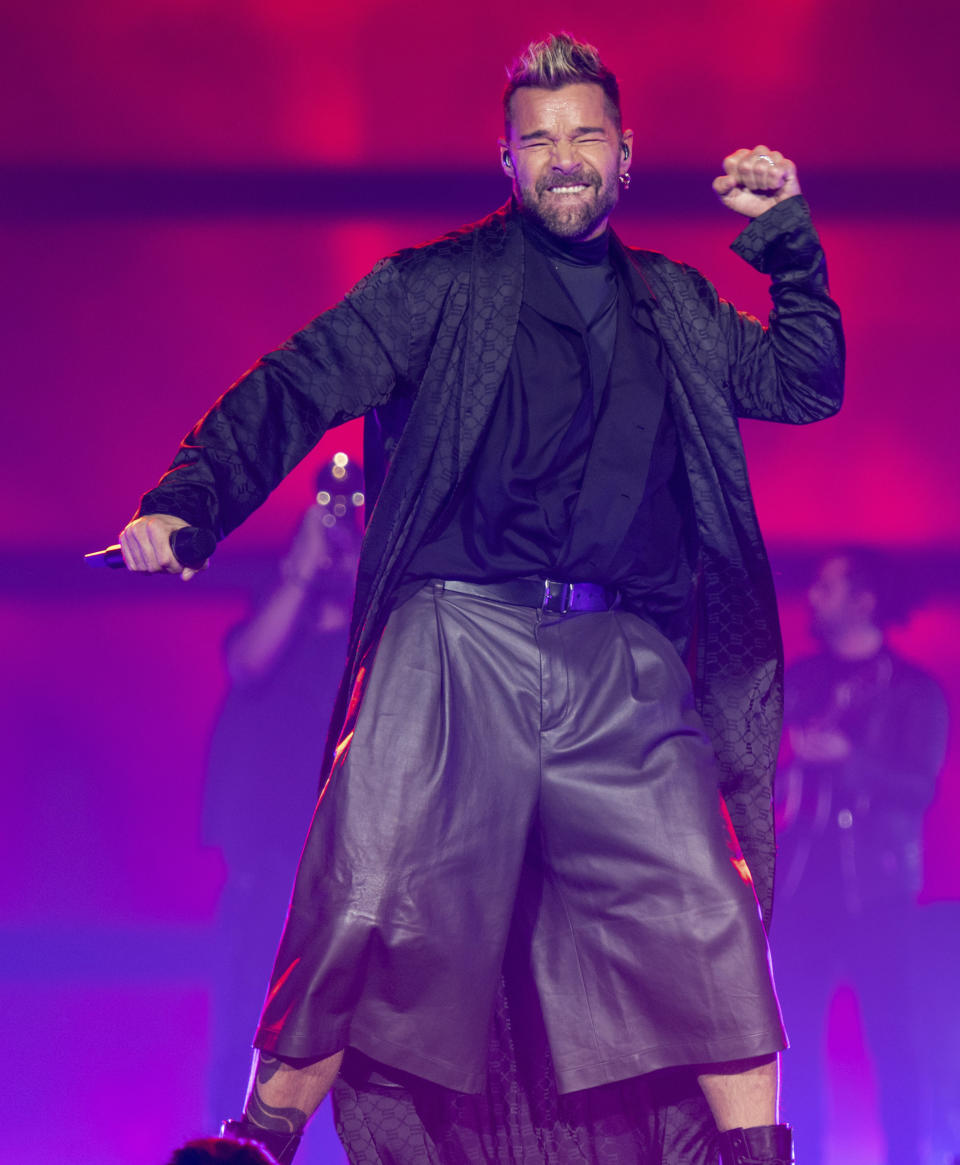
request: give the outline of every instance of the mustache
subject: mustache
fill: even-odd
[[[546,175],[541,177],[536,184],[537,193],[541,194],[550,189],[562,188],[574,186],[584,185],[598,189],[601,183],[600,175],[594,171],[583,170],[572,174],[556,175]]]

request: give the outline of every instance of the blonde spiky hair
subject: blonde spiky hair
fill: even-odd
[[[593,45],[578,41],[570,34],[562,31],[558,34],[551,34],[544,41],[532,42],[507,71],[508,80],[503,95],[504,120],[508,131],[510,124],[510,102],[517,89],[525,87],[557,89],[569,84],[586,83],[596,84],[603,88],[609,112],[619,133],[621,126],[621,116],[619,86],[615,76],[603,63],[597,50]]]

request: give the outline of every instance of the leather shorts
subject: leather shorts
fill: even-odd
[[[709,1063],[772,1053],[785,1044],[756,897],[733,859],[729,829],[720,811],[715,758],[694,705],[689,675],[668,640],[637,616],[622,610],[551,613],[427,585],[392,613],[375,656],[352,733],[342,741],[306,841],[256,1045],[292,1057],[320,1057],[350,1046],[381,1063],[461,1092],[482,1090],[491,1013],[508,934],[525,945],[561,1092],[574,1091],[676,1065]]]

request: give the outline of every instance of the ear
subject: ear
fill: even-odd
[[[626,130],[621,134],[620,145],[619,174],[626,174],[629,170],[632,162],[634,134],[632,130]]]
[[[498,146],[500,153],[500,163],[503,171],[509,178],[514,179],[514,168],[511,153],[508,144],[503,137],[498,140]]]

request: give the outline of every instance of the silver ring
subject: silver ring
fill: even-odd
[[[764,154],[754,156],[756,161],[764,161],[768,163],[772,166],[775,166],[776,164],[770,156],[765,154]]]

